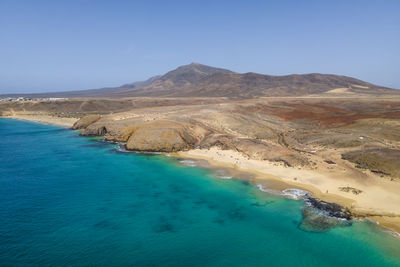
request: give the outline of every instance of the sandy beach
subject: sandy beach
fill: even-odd
[[[400,233],[400,194],[400,183],[371,176],[366,180],[355,179],[354,174],[349,170],[345,168],[336,167],[326,170],[317,166],[316,170],[312,170],[299,167],[287,167],[281,164],[267,161],[249,159],[240,153],[232,150],[222,150],[218,148],[211,148],[209,149],[196,149],[178,153],[179,157],[207,160],[211,166],[231,168],[252,173],[260,182],[274,179],[286,183],[291,188],[298,188],[306,190],[310,192],[316,197],[326,201],[337,203],[349,209],[355,216],[368,217],[383,226]],[[357,194],[342,188],[353,188],[363,191]]]
[[[60,117],[48,115],[38,115],[34,114],[36,115],[17,115],[5,116],[5,118],[9,118],[21,120],[31,121],[61,126],[70,128],[78,119],[79,118],[74,118]]]
[[[386,179],[372,173],[367,173],[356,170],[339,158],[334,158],[336,164],[328,167],[326,163],[320,161],[314,168],[306,167],[288,167],[281,163],[262,160],[251,159],[242,153],[231,150],[223,150],[217,147],[213,147],[209,149],[194,149],[182,152],[174,153],[176,156],[191,159],[199,159],[206,160],[210,167],[227,168],[241,172],[251,173],[263,188],[279,190],[290,188],[297,188],[309,191],[317,198],[330,202],[336,203],[349,209],[354,216],[367,217],[385,227],[400,234],[400,193],[400,182]],[[8,116],[8,118],[32,121],[66,127],[71,127],[79,119],[37,114],[33,115],[23,114]],[[325,155],[314,155],[315,158]],[[334,154],[329,154],[330,159]]]
[[[309,153],[308,157],[312,158],[313,162],[317,162],[316,166],[300,167],[302,166],[289,167],[281,163],[264,160],[251,159],[247,156],[239,152],[231,150],[223,150],[216,147],[208,149],[193,149],[175,154],[180,157],[206,160],[213,167],[222,167],[250,173],[266,188],[283,190],[282,183],[288,188],[297,188],[306,190],[312,193],[314,197],[330,202],[337,203],[349,209],[354,216],[368,217],[383,226],[400,233],[400,189],[400,183],[380,176],[371,172],[358,170],[348,162],[340,158],[340,153],[326,148],[315,154]],[[15,114],[7,117],[17,119],[57,125],[70,128],[78,119],[41,114]],[[335,164],[330,165],[323,161],[327,158],[335,160]]]

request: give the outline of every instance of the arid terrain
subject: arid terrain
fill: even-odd
[[[43,121],[71,126],[85,136],[104,136],[107,140],[125,143],[128,150],[174,153],[179,157],[206,159],[213,165],[243,170],[254,174],[259,185],[266,188],[278,180],[290,187],[302,188],[312,192],[315,197],[340,204],[350,210],[354,216],[367,216],[400,233],[400,95],[397,90],[377,86],[344,76],[313,74],[308,75],[268,76],[257,74],[238,74],[220,69],[208,69],[195,64],[173,71],[139,86],[136,91],[134,85],[99,96],[87,95],[81,97],[49,101],[0,102],[0,116]]]

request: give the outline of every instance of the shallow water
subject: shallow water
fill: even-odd
[[[95,265],[176,266],[394,266],[400,266],[400,241],[370,222],[355,222],[350,226],[333,228],[324,232],[309,232],[301,230],[303,202],[288,199],[263,192],[247,182],[233,179],[218,179],[208,170],[180,164],[178,160],[160,155],[147,155],[119,152],[117,146],[78,136],[76,132],[53,126],[5,119],[0,120],[0,265]]]

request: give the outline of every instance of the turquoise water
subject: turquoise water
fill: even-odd
[[[180,166],[174,158],[118,152],[115,146],[79,136],[76,132],[53,126],[5,119],[0,120],[0,265],[123,265],[146,266],[400,266],[400,241],[381,231],[373,223],[355,222],[349,227],[338,227],[322,233],[305,232],[298,227],[302,220],[303,201],[290,200],[262,192],[248,182],[215,178],[209,170]]]

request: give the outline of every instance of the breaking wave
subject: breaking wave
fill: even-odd
[[[257,184],[257,187],[260,191],[268,193],[275,195],[282,195],[281,191],[272,189],[266,188],[261,184]]]
[[[291,188],[283,190],[281,194],[287,198],[291,199],[296,200],[304,199],[310,196],[311,195],[310,192],[303,190],[294,188]]]
[[[116,149],[118,151],[124,153],[131,153],[133,152],[126,149],[125,144],[119,143]]]
[[[231,179],[234,177],[230,176],[217,175],[216,177],[220,179]]]
[[[179,161],[182,165],[186,166],[191,167],[196,167],[197,165],[195,161],[191,160],[181,160]]]

